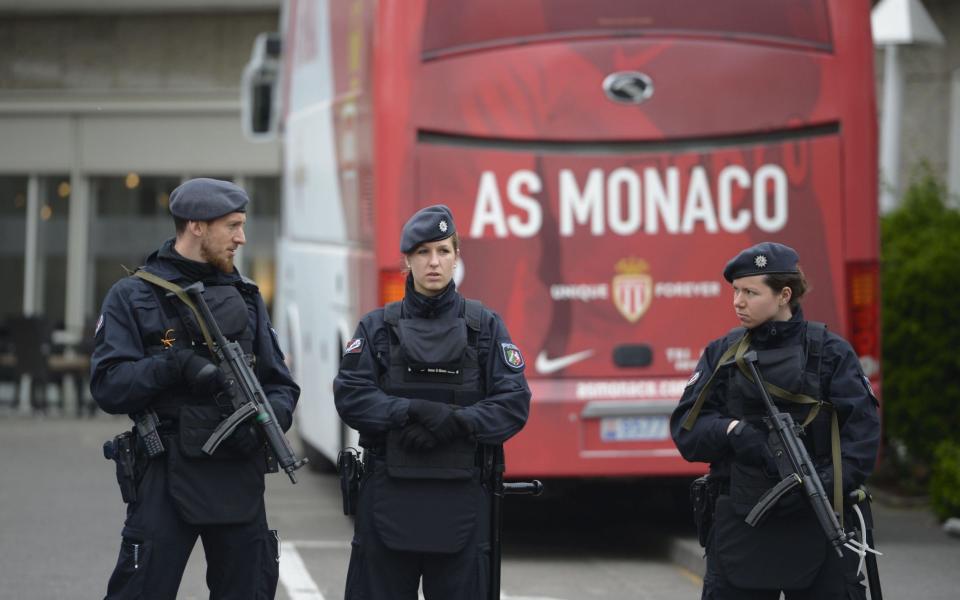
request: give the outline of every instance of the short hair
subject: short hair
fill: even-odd
[[[796,273],[770,274],[764,276],[764,283],[772,289],[775,294],[779,294],[785,287],[789,287],[792,292],[790,303],[791,311],[795,313],[800,308],[802,299],[808,291],[812,288],[806,279],[802,269],[798,265]]]

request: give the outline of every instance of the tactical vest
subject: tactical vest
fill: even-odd
[[[825,324],[816,322],[807,322],[805,341],[787,346],[763,350],[755,349],[758,357],[757,367],[766,383],[789,393],[796,399],[810,398],[821,403],[821,374],[822,352],[825,334]],[[827,411],[819,411],[819,404],[811,404],[802,400],[790,400],[772,393],[772,398],[780,410],[791,414],[795,422],[805,424],[807,434],[802,438],[809,453],[817,463],[831,456],[830,418]],[[726,406],[731,417],[747,421],[763,429],[762,420],[766,413],[757,386],[734,366],[728,381]],[[745,332],[745,328],[736,328],[726,336],[725,343],[728,347],[739,342]]]
[[[465,298],[461,314],[433,319],[402,316],[402,302],[394,302],[385,307],[384,319],[389,331],[389,365],[380,378],[380,388],[389,395],[448,403],[461,407],[470,406],[485,397],[485,383],[479,360],[478,342],[483,304]],[[405,451],[398,443],[399,430],[393,430],[387,434],[387,459],[391,475],[408,478],[454,479],[471,477],[476,458],[477,443],[465,439],[455,440],[426,453]]]
[[[135,275],[151,283],[150,287],[157,300],[164,329],[169,335],[164,337],[171,346],[162,349],[190,348],[211,361],[216,362],[206,340],[206,335],[200,326],[196,316],[188,305],[164,290],[173,288],[162,287],[156,279],[144,277],[141,269]],[[248,306],[236,284],[205,286],[203,295],[225,338],[238,343],[252,366],[255,361],[254,350],[255,332],[252,326]],[[195,398],[185,388],[175,390],[171,396],[155,405],[161,416],[175,417],[171,410],[183,404],[210,404],[210,398]],[[148,353],[154,353],[155,349],[147,348]],[[156,340],[150,340],[150,344],[156,345]]]

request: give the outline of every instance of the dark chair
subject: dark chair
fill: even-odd
[[[10,319],[9,324],[14,355],[16,359],[15,369],[18,382],[22,375],[29,375],[31,379],[31,405],[34,411],[44,414],[47,412],[47,386],[51,379],[49,365],[49,359],[52,347],[50,322],[42,316],[18,316]]]
[[[16,407],[17,399],[17,395],[16,391],[19,381],[15,365],[12,342],[9,325],[9,319],[5,318],[0,322],[0,383],[7,384],[12,384],[13,392],[11,396],[4,395],[0,400],[0,404],[8,404],[12,407]]]

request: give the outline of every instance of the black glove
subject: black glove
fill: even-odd
[[[184,348],[170,351],[168,360],[172,361],[179,371],[181,381],[185,382],[192,391],[201,394],[213,394],[223,389],[226,385],[226,378],[220,369],[212,362],[189,349]]]
[[[411,417],[425,426],[437,439],[438,443],[446,443],[463,434],[463,429],[461,423],[455,416],[455,410],[450,404],[419,399],[411,399],[409,404],[408,413]]]
[[[247,457],[251,456],[262,449],[264,444],[254,424],[249,422],[244,422],[234,430],[232,434],[223,440],[218,448],[217,453],[223,451],[230,455],[240,457]]]
[[[768,433],[756,427],[745,421],[741,420],[727,436],[734,453],[736,460],[745,465],[763,467],[773,474],[777,473],[776,466],[768,446]]]
[[[402,428],[399,435],[399,441],[402,447],[409,450],[420,451],[425,451],[434,448],[438,442],[437,437],[428,429],[419,422],[411,422]]]

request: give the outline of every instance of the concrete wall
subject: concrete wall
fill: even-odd
[[[929,162],[936,174],[946,181],[949,160],[951,83],[953,71],[960,68],[960,3],[956,0],[921,0],[946,40],[945,46],[913,46],[900,48],[901,63],[905,81],[900,165],[900,183],[905,188],[921,162]],[[877,50],[875,63],[876,67],[878,110],[882,111],[883,50]]]
[[[277,30],[277,11],[215,14],[18,16],[0,19],[0,89],[4,92],[35,92],[91,93],[107,91],[143,94],[197,94],[235,97],[243,66],[249,56],[253,40],[259,32]]]

